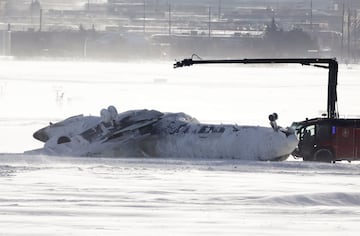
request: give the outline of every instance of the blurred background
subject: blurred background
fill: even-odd
[[[46,58],[85,58],[90,60],[171,59],[190,55],[196,53],[205,57],[225,57],[230,58],[261,57],[335,57],[342,63],[358,63],[360,55],[359,45],[359,16],[360,2],[355,0],[202,0],[195,1],[186,0],[0,0],[0,54],[6,57],[29,58],[39,57]]]

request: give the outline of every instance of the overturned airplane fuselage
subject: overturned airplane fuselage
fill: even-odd
[[[112,105],[107,109],[102,109],[100,117],[78,115],[43,128],[34,133],[35,138],[45,143],[43,148],[26,152],[32,154],[39,154],[63,156],[90,156],[125,157],[142,157],[217,158],[232,158],[246,160],[261,160],[266,161],[285,160],[296,147],[298,141],[292,129],[277,127],[274,115],[269,116],[272,127],[230,125],[226,124],[204,124],[183,113],[164,113],[153,110],[134,110],[118,113]]]

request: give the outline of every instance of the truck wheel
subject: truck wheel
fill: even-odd
[[[320,149],[316,151],[313,156],[314,161],[325,162],[332,162],[334,160],[333,155],[331,151],[327,149]]]

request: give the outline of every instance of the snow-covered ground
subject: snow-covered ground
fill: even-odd
[[[227,160],[199,160],[131,159],[27,157],[16,155],[2,155],[0,159],[1,163],[0,168],[0,235],[203,235],[358,235],[360,218],[359,165],[339,164],[333,165],[325,164],[294,162],[269,163],[265,162],[250,162]]]
[[[41,147],[41,143],[32,138],[32,133],[52,121],[56,121],[77,114],[99,114],[100,109],[114,104],[119,111],[144,108],[175,112],[185,112],[204,122],[247,124],[269,126],[267,116],[273,112],[279,113],[279,125],[288,126],[293,122],[318,116],[326,110],[327,70],[301,66],[197,66],[172,70],[172,62],[150,63],[60,62],[1,61],[0,83],[0,159],[0,235],[141,235],[145,234],[172,235],[289,235],[357,235],[359,230],[360,210],[360,165],[356,163],[340,163],[332,164],[304,163],[291,158],[287,161],[278,163],[215,159],[199,159],[67,158],[22,155],[23,151]],[[360,115],[360,99],[358,99],[360,67],[341,66],[339,76],[339,109],[342,116]]]

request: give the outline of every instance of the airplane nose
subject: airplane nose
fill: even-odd
[[[33,137],[38,140],[43,142],[47,142],[49,139],[49,137],[46,131],[47,126],[46,128],[45,126],[45,128],[43,128],[37,131],[33,134]]]

